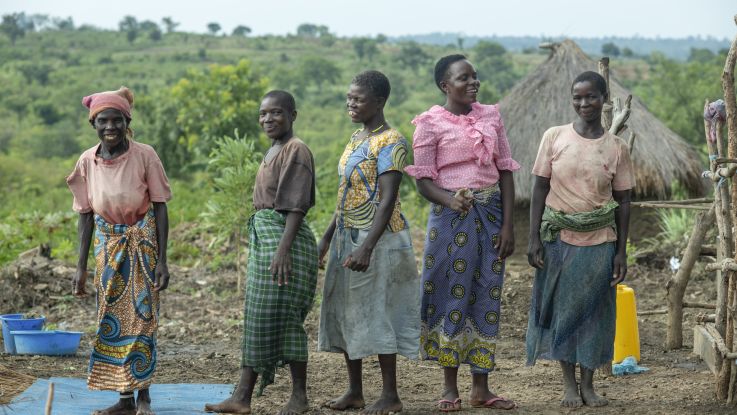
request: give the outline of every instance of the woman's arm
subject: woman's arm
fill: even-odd
[[[87,265],[93,229],[94,228],[93,211],[79,214],[77,232],[78,230],[79,250],[79,256],[75,274],[73,278],[73,295],[82,297],[87,295],[85,285],[87,277]]]
[[[473,198],[465,195],[461,193],[457,193],[455,196],[440,188],[429,178],[422,178],[415,181],[419,192],[419,193],[428,200],[433,203],[444,206],[453,210],[461,212],[467,212],[471,208]]]
[[[155,219],[158,250],[158,256],[155,271],[154,291],[161,291],[167,288],[170,277],[167,262],[167,252],[169,225],[168,218],[168,210],[165,202],[153,202],[153,207]]]
[[[368,234],[366,238],[359,248],[349,254],[342,265],[354,271],[363,272],[368,269],[372,252],[378,240],[384,232],[391,217],[398,194],[399,187],[402,177],[402,172],[392,170],[380,175],[378,179],[378,184],[380,191],[381,199],[374,215],[373,222]]]
[[[325,232],[319,242],[318,245],[319,267],[324,269],[325,263],[325,256],[329,250],[330,244],[336,228],[337,214],[338,213],[334,213],[328,226]]]
[[[499,171],[500,177],[500,184],[503,214],[503,218],[499,241],[495,247],[498,251],[500,260],[508,257],[514,252],[515,242],[513,224],[514,221],[513,214],[515,195],[514,183],[512,173],[513,172],[506,170]]]
[[[535,179],[532,192],[530,205],[530,225],[528,249],[528,263],[535,268],[542,268],[544,264],[543,251],[542,243],[540,237],[540,229],[543,213],[545,206],[545,201],[550,190],[550,179],[545,177],[535,176]]]
[[[630,213],[630,205],[631,189],[625,190],[613,191],[613,198],[619,205],[615,210],[615,222],[617,235],[616,252],[613,263],[613,273],[611,285],[612,287],[624,280],[627,272],[627,260],[626,245],[628,237],[628,232]]]
[[[279,286],[288,284],[288,280],[291,275],[292,267],[291,252],[291,247],[304,218],[304,213],[299,211],[287,211],[285,229],[271,263],[270,270],[274,280]]]

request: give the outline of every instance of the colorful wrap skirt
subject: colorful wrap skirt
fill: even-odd
[[[286,215],[270,209],[263,209],[256,212],[249,221],[249,251],[245,292],[244,323],[242,355],[242,367],[252,367],[261,377],[256,396],[261,396],[265,387],[273,383],[277,366],[282,366],[291,362],[306,362],[308,358],[307,335],[304,329],[303,323],[313,303],[317,280],[318,258],[315,238],[308,224],[303,221],[291,246],[292,271],[287,283],[280,286],[274,281],[270,268],[271,263],[285,229],[286,223]]]
[[[601,366],[610,364],[613,357],[613,347],[616,323],[616,288],[610,286],[613,270],[613,258],[615,254],[615,243],[611,242],[593,246],[574,246],[561,241],[558,237],[554,242],[544,242],[544,267],[537,270],[534,282],[526,336],[527,364],[532,366],[538,358],[562,361],[574,364],[593,370]]]
[[[428,222],[424,253],[422,277],[423,288],[421,322],[421,353],[424,360],[437,360],[442,367],[457,367],[462,363],[470,364],[472,373],[488,373],[495,365],[496,338],[499,326],[501,297],[505,266],[494,247],[498,242],[502,223],[501,194],[498,185],[474,192],[475,201],[470,211],[464,214],[437,204],[432,204]]]
[[[145,217],[134,225],[114,224],[107,223],[100,215],[95,215],[96,227],[94,245],[96,268],[94,283],[97,291],[98,325],[89,366],[88,387],[94,390],[108,390],[126,392],[149,387],[156,367],[156,333],[158,325],[159,299],[158,293],[154,291],[154,272],[157,261],[157,244],[155,220],[153,211],[149,210]]]
[[[385,229],[373,250],[368,269],[364,272],[356,272],[342,266],[347,255],[360,247],[369,233],[369,229],[338,228],[333,236],[325,278],[318,341],[318,351],[345,353],[351,361],[379,354],[399,354],[410,359],[417,359],[419,348],[419,319],[420,297],[419,278],[408,227],[395,233]]]

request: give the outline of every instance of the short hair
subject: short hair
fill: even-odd
[[[571,93],[576,83],[589,82],[593,85],[600,91],[603,96],[607,97],[607,85],[606,81],[604,77],[598,73],[593,71],[585,71],[577,76],[574,80],[571,85]]]
[[[435,82],[438,87],[442,92],[441,83],[446,77],[450,66],[454,63],[462,60],[466,60],[468,58],[464,55],[460,54],[453,54],[442,57],[438,60],[435,66],[434,74]]]
[[[296,111],[296,103],[293,95],[286,91],[280,90],[273,90],[268,92],[263,96],[262,101],[268,98],[273,98],[279,102],[279,104],[283,106],[290,113]]]
[[[390,82],[384,74],[375,70],[367,70],[358,74],[352,79],[351,84],[365,88],[369,91],[370,94],[377,98],[383,98],[388,101],[391,90]]]

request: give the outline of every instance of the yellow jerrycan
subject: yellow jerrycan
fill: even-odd
[[[634,290],[630,287],[624,284],[618,284],[616,295],[616,331],[614,345],[614,363],[619,363],[629,356],[633,356],[639,363],[640,359],[640,343]]]

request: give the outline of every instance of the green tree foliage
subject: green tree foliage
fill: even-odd
[[[615,57],[619,56],[621,52],[618,46],[611,42],[610,42],[603,44],[601,49],[602,55],[606,56]]]
[[[691,48],[688,59],[689,62],[700,62],[704,63],[713,61],[715,56],[714,52],[708,49],[704,48]]]
[[[2,16],[2,23],[0,23],[0,31],[7,36],[10,40],[12,45],[16,45],[15,44],[18,38],[25,36],[26,32],[26,28],[23,27],[22,20],[22,15],[15,13]]]
[[[162,22],[164,25],[167,34],[169,33],[173,33],[180,24],[180,23],[176,22],[170,17],[164,17],[163,19],[162,17]]]
[[[136,18],[127,14],[119,23],[119,30],[126,33],[126,37],[129,43],[132,44],[138,36],[140,28],[140,26]]]
[[[221,25],[215,22],[212,22],[207,24],[207,28],[211,35],[215,36],[219,32],[221,31]]]
[[[297,36],[307,38],[316,38],[325,36],[329,35],[329,27],[322,25],[318,25],[307,23],[303,23],[298,26],[297,31]]]
[[[335,83],[339,78],[341,72],[337,65],[327,59],[317,56],[306,56],[300,63],[298,71],[300,78],[301,79],[308,83],[314,83],[319,87],[324,83]]]
[[[506,49],[499,43],[488,41],[480,41],[473,47],[472,59],[477,71],[481,84],[479,100],[482,102],[493,103],[499,101],[505,92],[513,86],[519,78],[513,69],[510,58],[508,58]]]
[[[351,40],[353,47],[357,57],[361,60],[365,57],[371,62],[375,56],[378,52],[377,44],[375,40],[369,38],[363,37],[355,38]]]
[[[232,33],[233,36],[247,37],[252,31],[250,27],[242,25],[240,25],[235,28],[234,29]]]
[[[401,44],[399,53],[398,60],[404,65],[411,68],[416,72],[420,67],[429,63],[431,59],[429,54],[427,54],[421,46],[417,42],[411,41],[409,42],[404,42]]]
[[[231,134],[237,128],[252,140],[258,136],[257,115],[261,97],[266,92],[267,80],[254,73],[249,62],[242,59],[237,65],[212,65],[204,70],[191,70],[169,90],[156,99],[139,103],[139,110],[148,114],[144,127],[145,134],[154,142],[167,169],[174,174],[185,171],[191,163],[200,163],[209,154],[218,138]],[[260,148],[257,142],[255,148]]]

